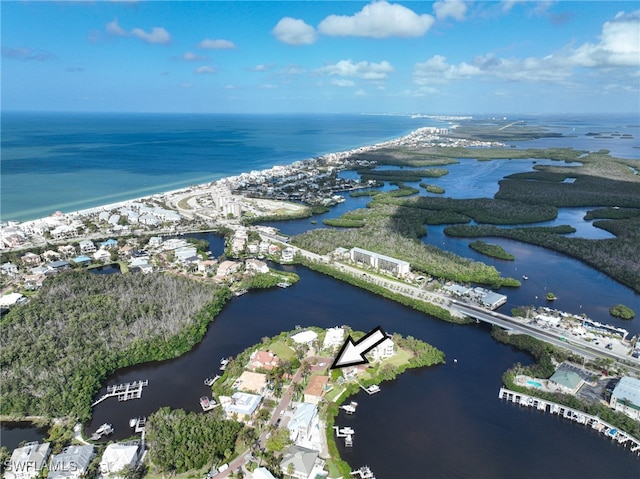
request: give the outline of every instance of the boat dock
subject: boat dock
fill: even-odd
[[[584,412],[562,405],[556,403],[504,388],[500,388],[498,397],[522,406],[535,408],[540,411],[556,414],[565,418],[592,428],[603,434],[607,437],[621,444],[630,446],[630,451],[640,455],[640,440],[619,429],[604,421],[597,416],[593,416]]]
[[[200,404],[204,412],[209,411],[218,406],[218,405],[214,399],[209,399],[208,396],[204,396],[200,398]]]
[[[204,384],[207,386],[211,386],[222,376],[218,375],[211,375],[204,380]]]
[[[348,415],[355,413],[358,403],[354,401],[351,401],[349,405],[345,405],[339,406],[339,408],[344,410]]]
[[[367,387],[363,386],[362,384],[358,383],[362,389],[370,395],[376,394],[376,393],[380,392],[380,387],[377,385],[371,385]]]
[[[102,396],[91,405],[93,407],[109,397],[117,396],[119,401],[127,401],[131,399],[137,399],[141,397],[143,387],[148,385],[148,380],[140,380],[131,382],[107,387],[107,393]]]
[[[354,471],[351,471],[351,475],[356,475],[360,476],[361,479],[375,479],[375,475],[374,477],[372,470],[367,466],[363,466],[358,469]]]
[[[141,417],[137,418],[132,418],[129,423],[136,433],[142,433],[145,429],[146,421],[146,417]]]
[[[333,429],[335,429],[336,437],[345,439],[345,447],[353,447],[353,436],[356,432],[350,427],[346,427],[340,428],[334,425]]]
[[[113,433],[114,429],[112,425],[108,423],[103,423],[90,438],[92,441],[96,441],[102,438],[102,436],[111,435],[109,434]]]

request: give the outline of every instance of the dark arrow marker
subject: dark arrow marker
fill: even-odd
[[[369,361],[363,356],[369,351],[382,342],[388,337],[379,325],[355,343],[350,335],[341,348],[331,368],[334,369],[368,363]]]

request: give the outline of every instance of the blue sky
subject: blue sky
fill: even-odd
[[[324,1],[85,1],[71,2],[1,1],[2,110],[278,113],[282,112],[413,112],[431,114],[525,113],[640,113],[640,11],[638,1],[477,1],[445,0],[388,2]]]

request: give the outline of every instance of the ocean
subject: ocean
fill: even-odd
[[[0,220],[24,221],[45,217],[59,210],[65,213],[99,206],[213,181],[253,170],[259,170],[392,139],[424,126],[441,125],[440,121],[397,115],[236,115],[41,113],[13,113],[2,113],[1,162],[1,193]]]

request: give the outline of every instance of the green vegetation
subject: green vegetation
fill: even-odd
[[[201,469],[206,466],[219,465],[232,457],[235,451],[235,443],[239,433],[242,428],[242,424],[236,421],[221,419],[219,415],[211,413],[205,414],[199,414],[182,410],[171,410],[168,406],[160,409],[149,417],[146,424],[146,439],[149,446],[149,456],[150,462],[159,472],[174,473],[180,473],[190,470]]]
[[[293,210],[288,213],[266,215],[260,216],[243,216],[242,223],[246,226],[259,223],[278,221],[282,221],[308,218],[315,214],[311,207],[298,208],[300,209]],[[324,207],[317,207],[314,212],[320,213],[326,212]]]
[[[622,208],[599,208],[601,209],[591,210],[587,211],[584,217],[584,220],[602,219],[625,219],[640,216],[640,209]]]
[[[513,261],[515,258],[515,256],[507,252],[499,245],[494,244],[490,244],[480,240],[469,243],[470,248],[482,254],[499,259],[505,260],[509,260]]]
[[[329,218],[323,220],[323,224],[334,227],[351,228],[360,228],[365,226],[365,222],[361,220],[352,219],[344,218],[339,218],[333,219]]]
[[[321,254],[325,254],[339,247],[351,248],[356,246],[410,262],[414,269],[435,277],[465,283],[470,282],[486,284],[496,287],[505,286],[519,286],[520,282],[512,278],[503,278],[495,268],[479,262],[472,261],[423,243],[418,238],[426,233],[424,223],[434,224],[445,222],[470,222],[470,216],[462,215],[460,211],[487,219],[494,218],[491,213],[500,210],[500,202],[492,207],[494,200],[453,200],[442,198],[398,198],[393,196],[393,192],[376,194],[366,208],[349,211],[330,224],[337,226],[345,224],[359,227],[346,229],[316,229],[292,238],[292,243],[302,248]],[[511,217],[518,222],[535,217],[546,217],[551,214],[555,217],[555,209],[534,208],[522,204],[521,214],[515,214]],[[440,206],[440,211],[434,208]],[[435,206],[430,209],[427,205]]]
[[[81,271],[70,271],[49,279],[38,294],[29,303],[11,310],[0,322],[3,333],[0,360],[3,389],[1,413],[17,416],[38,415],[53,417],[70,416],[85,420],[90,417],[92,399],[106,377],[118,369],[143,362],[173,358],[187,352],[203,338],[209,324],[230,297],[229,289],[173,275],[96,275]]]
[[[547,301],[552,301],[557,299],[557,298],[553,292],[549,292],[545,294],[547,295],[545,296]]]
[[[361,169],[357,170],[363,181],[373,180],[380,181],[405,181],[412,182],[419,181],[424,178],[436,178],[448,174],[448,170],[444,169],[431,168],[429,169],[393,170],[383,170]]]
[[[628,320],[633,319],[635,315],[634,311],[630,308],[622,304],[617,304],[610,307],[609,313],[613,316],[618,317],[622,319]]]
[[[272,270],[271,270],[267,273],[257,273],[241,281],[240,286],[247,289],[264,289],[276,287],[279,282],[288,282],[289,284],[293,284],[299,281],[299,277],[296,273]]]
[[[424,188],[427,192],[435,194],[443,194],[445,193],[445,189],[437,185],[428,184],[424,183],[420,183],[420,187]]]

